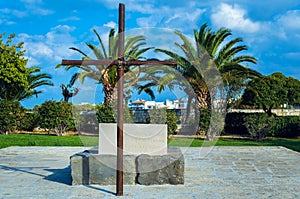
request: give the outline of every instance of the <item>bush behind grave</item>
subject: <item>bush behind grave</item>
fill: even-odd
[[[276,117],[270,118],[270,126],[268,130],[268,136],[279,137],[285,137],[290,138],[300,136],[300,117],[298,116],[278,116]],[[264,120],[259,120],[259,118],[265,113],[229,113],[226,115],[225,122],[224,134],[226,135],[231,134],[240,135],[244,136],[245,135],[249,135],[249,131],[246,126],[245,124],[247,117],[252,117],[252,119],[257,121],[258,126],[265,122]]]

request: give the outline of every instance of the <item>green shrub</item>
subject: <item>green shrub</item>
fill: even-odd
[[[167,113],[166,118],[167,116],[166,122],[168,130],[168,134],[176,134],[177,132],[177,127],[178,119],[175,113],[171,110],[167,110]]]
[[[154,109],[148,110],[149,116],[149,123],[156,124],[167,124],[167,128],[168,134],[176,134],[177,128],[178,119],[174,111],[166,109],[167,108],[162,108],[160,109]]]
[[[282,137],[291,138],[295,137],[300,136],[300,117],[298,116],[285,116],[283,117],[275,117],[274,119],[274,123],[270,131],[271,135],[277,137]]]
[[[245,126],[245,116],[248,114],[244,113],[227,113],[225,119],[225,123],[224,134],[244,135],[246,135],[248,134],[247,128]]]
[[[99,104],[101,105],[97,105],[96,108],[97,112],[96,113],[98,122],[101,123],[116,123],[116,119],[117,119],[112,110],[111,107],[103,104]]]
[[[300,136],[300,117],[298,116],[280,116],[276,117],[270,117],[270,128],[268,128],[269,133],[268,134],[268,135],[276,137],[295,137]],[[225,134],[230,134],[245,135],[249,134],[249,131],[245,125],[246,119],[248,117],[257,117],[257,124],[261,126],[264,121],[264,119],[263,118],[260,122],[259,118],[261,118],[264,113],[229,113],[226,115],[225,124]]]
[[[206,132],[208,131],[211,119],[211,111],[208,109],[202,109],[198,112],[200,113],[199,122],[198,131],[202,132]]]
[[[39,113],[38,119],[40,127],[45,128],[49,130],[53,130],[56,134],[60,136],[65,134],[67,130],[75,130],[75,126],[74,119],[72,113],[72,104],[67,102],[61,101],[62,102],[49,101],[45,101],[38,109],[38,115]]]
[[[96,113],[97,119],[99,123],[116,123],[117,121],[117,109],[112,107],[116,107],[113,105],[109,106],[102,104],[96,106]],[[132,119],[133,117],[131,112],[127,106],[124,106],[123,114],[124,122],[125,123],[132,123],[133,119]]]
[[[19,102],[16,101],[0,100],[0,133],[2,134],[6,134],[11,133],[16,130],[17,130],[20,125],[20,121],[24,118],[25,113],[25,109],[21,106]]]
[[[20,130],[29,131],[33,131],[33,129],[37,126],[38,118],[38,113],[31,111],[26,111],[26,112],[20,120],[20,121],[19,125],[17,129]]]
[[[207,140],[211,140],[215,139],[216,136],[220,135],[224,127],[224,118],[223,114],[217,111],[212,110],[211,113],[211,115],[209,127],[206,133],[206,138]]]
[[[244,119],[245,119],[245,127],[246,127],[248,132],[251,136],[253,138],[258,141],[262,141],[269,133],[274,121],[274,117],[270,117],[266,114],[247,114]]]
[[[163,108],[159,109],[153,109],[147,110],[147,111],[149,115],[149,121],[146,123],[157,124],[166,124],[167,122],[167,110],[166,108]]]

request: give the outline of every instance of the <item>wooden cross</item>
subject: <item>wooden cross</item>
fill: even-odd
[[[172,61],[161,61],[157,60],[145,61],[134,60],[124,61],[124,48],[125,14],[125,5],[120,2],[119,7],[118,42],[118,60],[62,60],[62,65],[71,65],[75,66],[86,65],[108,65],[108,67],[115,65],[117,66],[117,78],[118,82],[117,85],[118,89],[117,102],[118,115],[117,120],[117,162],[116,195],[121,197],[123,194],[123,122],[124,124],[123,115],[123,109],[124,87],[124,82],[123,78],[124,72],[124,66],[129,66],[136,65],[134,66],[143,65],[161,65],[176,66],[178,62]]]

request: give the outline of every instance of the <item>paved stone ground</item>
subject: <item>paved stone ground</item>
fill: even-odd
[[[124,186],[124,197],[119,198],[182,198],[186,199],[193,198],[278,198],[300,198],[300,154],[282,147],[214,147],[212,148],[205,147],[201,148],[181,148],[185,155],[185,185],[160,185],[154,186],[128,185]],[[63,198],[115,198],[115,186],[71,186],[71,181],[69,163],[69,157],[73,154],[88,149],[84,147],[10,147],[8,148],[0,149],[0,198]]]

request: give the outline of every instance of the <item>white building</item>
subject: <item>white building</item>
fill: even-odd
[[[159,102],[143,100],[135,100],[137,101],[130,102],[129,107],[133,110],[140,110],[157,109],[165,108],[170,109],[185,109],[187,106],[187,100],[173,100],[175,101],[168,100],[167,99],[165,103],[163,102]]]

